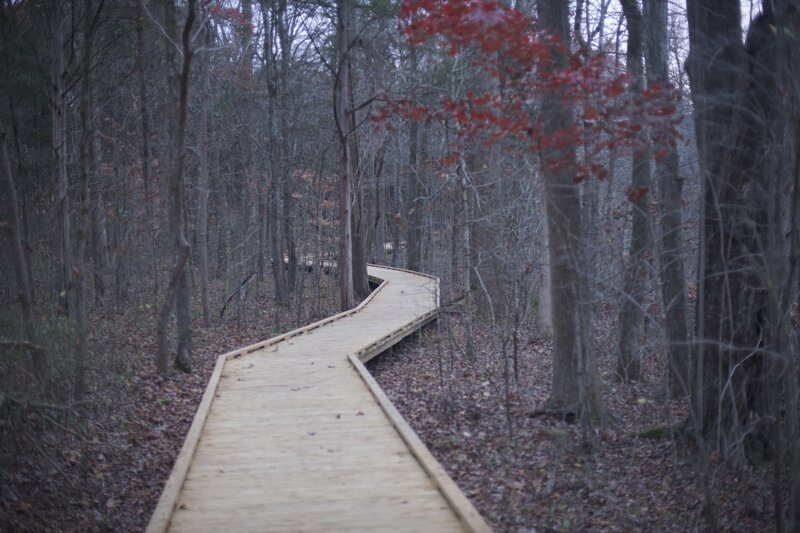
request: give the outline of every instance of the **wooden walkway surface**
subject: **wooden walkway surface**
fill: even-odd
[[[275,338],[220,356],[185,442],[148,527],[148,532],[173,531],[407,531],[411,532],[490,531],[484,521],[398,413],[362,364],[436,317],[438,305],[438,279],[417,273],[385,267],[369,266],[370,277],[382,284],[357,308]]]

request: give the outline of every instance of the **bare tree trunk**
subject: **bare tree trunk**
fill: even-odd
[[[70,316],[74,313],[69,303],[72,299],[72,273],[69,183],[67,168],[66,140],[67,136],[67,111],[65,103],[65,86],[64,39],[63,26],[65,22],[64,3],[59,0],[52,0],[52,36],[50,45],[51,63],[51,78],[52,144],[57,192],[57,204],[59,223],[60,258],[60,296]]]
[[[282,211],[281,221],[282,235],[281,262],[284,258],[283,252],[285,248],[287,262],[286,279],[287,291],[287,304],[289,292],[294,294],[297,288],[298,261],[295,234],[295,208],[293,180],[288,179],[291,170],[289,164],[292,158],[288,141],[284,135],[278,144],[278,152],[283,163],[281,188],[282,199],[281,203]],[[280,55],[275,57],[274,62],[279,65],[279,70],[275,70],[278,101],[280,104],[279,123],[282,132],[289,132],[289,96],[288,80],[292,55],[292,38],[287,27],[288,7],[288,0],[278,0],[275,15],[275,28],[280,46]]]
[[[587,310],[585,281],[579,271],[582,242],[580,195],[572,175],[575,156],[574,150],[551,146],[542,149],[549,237],[549,248],[552,279],[553,323],[554,330],[553,349],[553,382],[548,407],[569,416],[579,416],[588,421],[597,421],[601,416],[597,370],[590,344],[586,321],[583,316]],[[562,46],[569,46],[569,0],[543,0],[538,3],[539,21],[542,29],[560,36]],[[568,129],[572,124],[572,110],[563,103],[560,95],[551,90],[543,93],[541,104],[544,135],[551,135],[559,129]],[[562,52],[556,52],[552,68],[562,68],[567,60]],[[553,165],[557,161],[561,161],[560,166]]]
[[[216,236],[217,234],[216,247],[216,264],[214,276],[216,280],[222,280],[227,279],[229,258],[228,245],[228,210],[229,204],[227,194],[223,191],[219,196],[216,212],[217,227]]]
[[[284,214],[283,221],[283,237],[286,251],[287,267],[287,284],[289,292],[294,294],[297,288],[297,273],[299,268],[298,263],[296,242],[295,241],[295,229],[294,225],[295,219],[292,197],[292,189],[291,184],[284,184],[283,197]]]
[[[36,343],[36,331],[34,315],[34,307],[31,286],[31,281],[24,251],[17,194],[10,163],[7,146],[7,135],[4,130],[0,130],[0,166],[7,205],[5,209],[6,217],[11,236],[11,241],[14,260],[14,266],[18,287],[18,292],[26,340],[31,343]],[[34,359],[35,371],[39,374],[46,371],[42,357],[42,353],[32,352]]]
[[[706,249],[711,252],[711,260],[717,255],[710,248],[711,236],[705,226],[714,231],[719,222],[712,217],[717,208],[716,196],[716,168],[719,164],[715,153],[733,142],[728,127],[737,82],[737,67],[741,61],[740,25],[741,15],[739,4],[731,1],[709,0],[688,0],[687,6],[690,40],[690,53],[686,64],[695,105],[694,118],[704,195],[703,216],[709,218],[700,229],[696,329],[698,342],[691,383],[692,411],[690,420],[699,444],[705,448],[706,425],[713,427],[716,417],[712,416],[710,425],[704,419],[705,404],[718,401],[718,391],[706,390],[706,382],[719,379],[717,366],[719,359],[718,348],[702,346],[705,335],[711,333],[710,342],[716,342],[722,335],[715,323],[722,314],[718,294],[708,297],[706,293],[719,293],[725,283],[714,281],[713,276],[724,273],[724,265],[709,266]],[[718,519],[712,508],[707,488],[706,503],[715,526]],[[713,449],[720,444],[713,436],[707,448]],[[709,274],[710,287],[706,281],[706,270]],[[709,67],[716,67],[708,73]]]
[[[465,342],[465,357],[469,360],[473,359],[475,354],[472,322],[471,255],[470,213],[469,192],[469,176],[465,160],[460,156],[459,175],[461,209],[463,213],[463,222],[460,239],[463,247],[462,283],[465,296],[464,304]]]
[[[340,306],[342,310],[351,309],[354,305],[353,266],[351,189],[352,185],[349,134],[349,125],[347,105],[349,90],[349,63],[347,59],[348,49],[348,0],[337,0],[337,56],[338,68],[335,75],[334,88],[334,113],[340,150],[339,167],[339,249],[338,265],[340,296]]]
[[[419,270],[421,257],[421,219],[420,214],[421,206],[418,198],[420,194],[419,189],[418,141],[419,133],[419,121],[411,120],[408,125],[409,129],[408,185],[410,208],[409,212],[404,214],[408,228],[406,240],[407,244],[407,268],[411,270]],[[410,95],[412,102],[415,97],[414,88],[417,82],[416,78],[417,70],[417,58],[416,47],[412,46],[410,50],[409,65],[411,82]]]
[[[257,280],[260,282],[265,279],[266,273],[266,260],[268,223],[267,218],[268,215],[267,200],[268,193],[265,186],[260,186],[256,193],[257,199],[256,213],[257,225],[257,239],[256,266]]]
[[[176,293],[176,323],[178,330],[178,341],[174,367],[182,372],[191,372],[193,366],[192,347],[193,349],[190,307],[191,301],[190,287],[188,280],[188,268],[184,267],[178,285]]]
[[[129,264],[131,236],[133,229],[129,224],[119,222],[114,225],[113,234],[114,238],[113,247],[115,251],[114,257],[115,289],[115,305],[119,309],[129,302],[131,284],[130,280],[131,270]],[[116,179],[121,188],[115,196],[115,218],[119,221],[124,220],[131,189],[129,182],[118,174]]]
[[[256,195],[257,242],[256,263],[256,268],[257,280],[260,282],[266,278],[267,273],[266,260],[269,225],[268,216],[268,192],[267,187],[260,185]],[[267,180],[261,177],[262,182]]]
[[[581,199],[582,207],[584,214],[584,223],[585,241],[587,245],[585,249],[583,269],[587,280],[587,286],[590,291],[589,295],[593,302],[593,308],[597,292],[598,268],[597,255],[599,251],[599,246],[590,246],[589,243],[599,243],[600,234],[599,207],[599,179],[589,179],[582,184]],[[586,153],[590,150],[592,146],[586,146]]]
[[[88,351],[86,343],[86,309],[88,273],[86,253],[90,229],[90,184],[96,172],[96,156],[95,125],[92,114],[94,94],[93,79],[93,51],[97,25],[105,0],[101,0],[95,11],[94,0],[86,0],[84,7],[84,31],[81,64],[81,86],[80,115],[83,138],[80,149],[80,178],[79,182],[80,198],[76,248],[74,259],[75,279],[75,319],[73,336],[74,348],[75,373],[73,394],[75,401],[81,401],[85,394],[85,364]]]
[[[283,247],[283,234],[281,226],[283,221],[282,196],[281,191],[283,187],[282,179],[278,172],[277,155],[277,149],[275,149],[269,163],[271,178],[269,193],[269,228],[272,270],[275,287],[275,296],[278,304],[284,304],[288,301],[287,286],[284,266]],[[277,135],[270,134],[270,143],[277,142]]]
[[[273,278],[276,302],[283,306],[289,301],[284,267],[283,246],[283,233],[281,225],[283,221],[283,205],[282,207],[284,181],[278,162],[280,152],[278,130],[277,102],[280,88],[279,77],[281,73],[278,68],[275,34],[277,29],[272,26],[279,24],[286,6],[285,2],[281,1],[271,7],[262,0],[262,15],[265,20],[264,55],[268,62],[266,66],[268,72],[267,87],[268,138],[269,146],[268,164],[270,179],[268,194],[269,211],[268,220]]]
[[[632,163],[633,167],[632,184],[629,195],[632,211],[632,233],[627,262],[624,272],[623,295],[619,318],[619,355],[617,367],[617,374],[625,382],[642,380],[642,368],[640,348],[643,333],[644,317],[644,298],[650,271],[648,261],[652,246],[649,209],[651,172],[647,133],[643,128],[636,136]],[[630,88],[633,95],[641,94],[644,84],[643,41],[642,17],[636,0],[622,0],[623,12],[628,25],[627,66],[631,81]]]
[[[319,314],[321,311],[321,280],[323,265],[323,250],[322,246],[323,224],[323,203],[325,196],[324,188],[322,185],[322,172],[316,172],[313,177],[314,183],[314,191],[316,191],[315,204],[315,222],[314,263],[314,305],[315,313]]]
[[[769,10],[749,25],[746,45],[740,41],[740,4],[732,0],[693,0],[689,2],[690,55],[687,63],[695,109],[695,122],[704,189],[703,221],[701,232],[697,320],[698,344],[695,381],[692,397],[695,428],[709,448],[738,461],[773,453],[772,437],[779,407],[773,391],[786,369],[786,360],[775,355],[783,352],[782,327],[775,302],[783,300],[788,291],[784,215],[780,204],[785,196],[788,174],[781,163],[786,151],[785,109],[791,106],[785,86],[779,82],[779,73],[786,65],[780,42],[800,28],[796,8],[775,12]],[[793,25],[776,32],[776,27],[794,19]]]
[[[201,292],[201,302],[204,328],[210,327],[209,290],[209,254],[208,231],[209,173],[210,132],[209,107],[208,103],[210,99],[210,59],[208,51],[203,59],[201,76],[203,85],[203,94],[201,100],[199,123],[200,135],[198,187],[197,234],[198,262]],[[262,246],[263,220],[259,219],[259,237],[258,263],[260,271],[259,280],[263,275],[263,250]],[[206,28],[206,48],[210,48],[213,40],[213,35],[210,28]],[[259,191],[259,198],[263,198],[263,193]]]
[[[153,215],[152,194],[151,188],[152,184],[152,159],[150,143],[150,123],[147,94],[147,84],[145,68],[144,17],[144,0],[137,0],[137,59],[139,75],[139,93],[141,128],[141,135],[142,181],[143,179],[146,221],[152,266],[151,267],[153,293],[158,293],[158,263],[156,249],[156,239]]]
[[[348,4],[353,0],[343,0],[345,7],[344,15],[347,19],[344,29],[346,46],[343,60],[347,63],[346,70],[347,82],[346,86],[347,110],[347,134],[349,145],[350,182],[353,189],[352,226],[352,255],[353,285],[354,293],[360,298],[366,297],[370,291],[368,280],[366,257],[367,253],[366,245],[367,235],[367,217],[364,199],[364,191],[365,187],[361,165],[356,118],[355,89],[353,61],[350,48],[351,34],[354,24],[354,15],[352,7]]]
[[[385,218],[392,244],[390,265],[396,268],[399,264],[399,259],[401,244],[401,238],[399,224],[396,218],[400,204],[396,185],[397,181],[397,176],[393,176],[390,183],[387,185],[386,196]]]
[[[373,172],[375,193],[372,202],[374,210],[374,215],[371,215],[372,224],[369,229],[367,249],[371,251],[372,259],[368,262],[377,262],[379,257],[383,257],[385,239],[380,225],[384,216],[382,211],[385,207],[382,192],[381,179],[383,171],[388,140],[384,137],[381,141],[377,149],[373,163]]]
[[[689,314],[684,266],[684,247],[682,229],[681,205],[683,181],[679,171],[679,154],[676,146],[670,140],[667,125],[654,127],[652,135],[656,147],[667,152],[661,157],[657,158],[655,167],[659,190],[660,229],[659,242],[659,274],[661,286],[662,306],[665,319],[665,333],[667,345],[668,363],[667,387],[671,396],[686,395],[689,391],[690,347]],[[668,5],[666,0],[643,0],[646,32],[645,52],[647,65],[648,84],[654,91],[657,86],[665,87],[669,84],[667,47]]]
[[[106,287],[104,276],[109,264],[108,253],[108,241],[103,193],[101,186],[101,149],[99,133],[93,125],[93,137],[89,147],[90,151],[91,165],[94,171],[90,174],[89,189],[89,194],[91,253],[93,272],[93,279],[95,303],[98,305],[102,304],[105,298]],[[96,126],[99,113],[99,107],[94,95],[90,103],[91,123]]]
[[[370,291],[367,272],[367,241],[368,221],[367,210],[364,198],[364,182],[362,173],[358,171],[350,175],[355,177],[353,205],[353,220],[352,224],[353,236],[352,250],[353,254],[353,276],[354,292],[360,298],[366,297]],[[352,158],[357,159],[357,143],[350,152]],[[352,135],[355,135],[355,130],[351,130]],[[350,166],[354,167],[358,164],[354,163]]]
[[[192,28],[195,18],[196,0],[188,0],[186,21],[182,34],[183,61],[180,75],[178,120],[176,127],[175,153],[176,160],[170,182],[170,203],[169,222],[173,232],[174,244],[174,263],[164,299],[159,312],[157,323],[157,367],[160,374],[168,374],[169,350],[167,340],[167,327],[171,310],[176,303],[176,294],[184,289],[178,287],[185,282],[182,278],[191,247],[186,238],[184,224],[185,197],[184,188],[185,144],[188,102],[189,74],[193,52],[190,41]],[[177,303],[179,307],[176,314],[180,317],[182,313],[188,313],[188,308],[180,309],[182,304],[188,307],[188,303],[179,298]],[[181,358],[177,363],[182,364],[187,361]]]
[[[10,120],[10,126],[14,141],[13,140],[14,149],[17,155],[17,178],[20,184],[19,191],[19,196],[22,197],[21,202],[18,206],[20,218],[20,226],[22,242],[28,242],[30,238],[30,230],[28,210],[25,207],[26,189],[25,185],[30,179],[30,173],[26,171],[22,149],[20,142],[19,124],[12,95],[9,95],[8,100]],[[25,261],[28,278],[30,282],[30,289],[31,301],[35,303],[35,288],[33,282],[35,278],[32,259],[33,253],[33,248],[28,246],[22,246],[25,253]]]
[[[552,338],[553,334],[553,318],[552,289],[551,272],[549,251],[549,243],[548,228],[546,222],[543,222],[541,226],[540,249],[544,251],[541,260],[541,270],[538,288],[537,324],[541,333],[547,338]]]
[[[793,351],[790,352],[787,370],[784,375],[784,387],[786,402],[786,439],[790,477],[788,481],[789,489],[789,498],[787,508],[788,519],[786,531],[795,531],[800,529],[800,337],[795,336]],[[790,218],[793,238],[790,249],[790,257],[789,286],[794,279],[794,298],[788,298],[788,308],[791,308],[791,302],[796,298],[795,309],[800,310],[800,106],[796,106],[793,129],[794,139],[793,191],[791,205]],[[781,468],[781,461],[777,459],[775,469]],[[795,98],[800,97],[796,92]]]
[[[417,148],[419,125],[418,121],[412,121],[409,125],[409,173],[408,177],[409,191],[409,200],[410,210],[406,213],[404,218],[407,225],[406,247],[407,251],[407,268],[415,271],[420,269],[421,253],[421,230],[420,226],[421,222],[419,214],[420,206],[417,199],[420,194],[418,184],[419,177],[418,172],[417,156],[418,146]]]

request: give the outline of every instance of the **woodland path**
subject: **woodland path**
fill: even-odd
[[[369,266],[370,278],[381,285],[358,307],[272,339],[220,356],[189,432],[148,527],[147,532],[176,531],[489,531],[489,527],[405,422],[362,364],[437,317],[438,307],[438,279],[418,273],[386,267]]]

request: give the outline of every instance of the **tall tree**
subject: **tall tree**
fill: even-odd
[[[141,131],[140,139],[141,143],[141,172],[143,183],[147,233],[151,262],[152,286],[154,293],[158,293],[158,255],[156,249],[156,230],[154,226],[152,184],[152,163],[151,132],[147,88],[145,37],[144,0],[137,0],[137,24],[136,28],[137,42],[137,65],[139,77],[139,96]]]
[[[409,122],[408,141],[409,150],[408,161],[408,188],[410,207],[408,211],[407,234],[407,268],[411,270],[419,270],[421,257],[421,211],[422,207],[420,198],[420,168],[418,162],[419,122],[414,120]],[[417,77],[418,68],[417,47],[411,47],[409,51],[409,61],[408,65],[410,81],[409,91],[411,98],[416,99],[415,93],[418,82]]]
[[[296,19],[296,15],[290,12],[287,0],[279,0],[275,26],[280,52],[279,56],[275,58],[279,65],[279,76],[277,81],[279,88],[279,124],[282,134],[280,138],[279,148],[282,162],[281,169],[283,183],[282,190],[282,197],[283,219],[281,223],[283,228],[282,236],[287,259],[287,274],[286,279],[288,290],[292,292],[296,292],[298,265],[297,248],[295,234],[296,230],[295,224],[298,217],[295,206],[295,180],[291,179],[293,160],[290,135],[290,107],[289,81],[291,74],[292,49],[293,47],[292,20]]]
[[[167,327],[172,309],[179,303],[177,296],[182,280],[186,276],[185,268],[189,255],[190,247],[185,230],[185,203],[184,172],[186,160],[185,145],[188,107],[189,76],[193,52],[191,40],[192,30],[196,15],[196,0],[187,0],[187,16],[181,37],[183,57],[179,78],[179,94],[177,122],[175,126],[174,149],[175,162],[169,179],[169,222],[173,237],[173,266],[157,320],[157,353],[156,362],[159,373],[164,374],[169,373],[169,349],[167,339]],[[178,368],[184,370],[191,370],[191,345],[180,346],[180,342],[175,364]],[[184,312],[178,308],[179,321]]]
[[[210,324],[209,291],[209,273],[208,206],[210,193],[209,174],[210,128],[210,64],[211,60],[210,51],[213,41],[213,34],[210,23],[206,23],[204,31],[206,52],[202,59],[201,70],[202,93],[199,114],[199,155],[197,213],[197,238],[199,279],[201,291],[201,304],[204,327],[208,328]],[[259,260],[263,262],[263,256],[259,247],[258,256]],[[259,219],[259,227],[263,229],[263,222]]]
[[[106,283],[104,278],[109,264],[107,223],[105,212],[105,204],[102,180],[101,158],[102,154],[101,138],[97,119],[101,110],[97,98],[93,93],[89,109],[93,126],[92,146],[88,149],[91,159],[90,164],[92,171],[89,176],[89,212],[90,230],[89,234],[90,254],[92,265],[93,286],[95,301],[98,305],[104,302],[106,290]]]
[[[652,243],[650,221],[650,184],[651,178],[650,155],[647,132],[644,127],[635,136],[632,163],[632,182],[629,194],[632,211],[632,232],[627,263],[624,273],[623,296],[619,317],[619,352],[617,372],[623,381],[639,381],[642,376],[642,369],[640,349],[644,317],[644,297],[650,270],[647,259],[651,259]],[[626,53],[627,69],[630,76],[630,90],[632,98],[636,99],[644,87],[644,32],[642,17],[637,0],[621,0],[624,15],[627,22],[628,38]],[[631,105],[633,122],[637,121],[635,107]]]
[[[544,176],[551,274],[551,287],[553,310],[553,380],[549,405],[559,411],[583,417],[590,422],[601,418],[601,410],[596,362],[589,340],[591,333],[587,318],[586,280],[581,276],[580,261],[582,257],[580,195],[573,174],[575,156],[574,145],[560,147],[557,143],[551,143],[541,149]],[[537,7],[541,29],[559,37],[562,47],[555,48],[553,62],[546,67],[550,72],[566,66],[570,39],[569,0],[541,0]],[[551,136],[569,129],[573,122],[573,110],[563,101],[557,89],[544,90],[540,105],[544,136]]]
[[[273,279],[276,301],[281,304],[288,304],[288,290],[285,272],[283,251],[285,234],[282,230],[284,201],[284,182],[283,173],[279,163],[281,159],[281,148],[279,142],[279,115],[281,111],[278,99],[282,97],[281,90],[284,86],[281,79],[285,74],[281,68],[279,44],[279,26],[283,24],[287,3],[283,0],[269,2],[261,0],[262,15],[265,21],[264,42],[264,58],[267,76],[268,164],[270,182],[268,189],[269,221],[269,232]]]
[[[662,152],[656,157],[655,172],[659,195],[659,250],[658,259],[662,306],[665,319],[665,332],[668,362],[667,389],[672,396],[685,395],[689,391],[690,347],[689,314],[684,266],[684,251],[682,221],[682,199],[683,179],[680,174],[678,149],[676,143],[672,142],[668,124],[661,121],[653,126],[651,134],[656,152]],[[645,50],[648,86],[654,93],[670,89],[668,46],[668,4],[666,0],[643,0],[645,39]]]
[[[95,98],[93,81],[94,71],[94,45],[97,28],[105,0],[100,0],[96,8],[94,0],[85,0],[83,7],[84,13],[84,21],[83,44],[81,52],[81,83],[80,112],[82,135],[80,151],[79,198],[76,248],[74,257],[75,312],[73,340],[75,344],[75,364],[74,399],[81,401],[85,393],[85,367],[88,350],[86,337],[87,317],[87,286],[89,274],[86,255],[91,223],[90,187],[97,171],[97,164],[95,124],[93,111]]]
[[[339,248],[338,261],[340,304],[342,311],[354,307],[353,262],[352,229],[352,181],[351,144],[349,139],[350,125],[348,114],[348,101],[350,78],[349,71],[350,63],[348,59],[349,47],[348,30],[349,14],[349,0],[336,0],[337,22],[336,36],[337,58],[337,67],[334,73],[334,116],[339,147]]]
[[[703,201],[696,322],[698,341],[692,396],[694,428],[709,448],[741,461],[748,455],[774,452],[773,432],[780,417],[782,380],[792,353],[785,331],[788,320],[788,267],[786,259],[785,206],[788,174],[785,166],[787,149],[784,108],[796,105],[797,93],[788,89],[798,72],[785,49],[784,38],[795,48],[799,14],[796,5],[780,2],[766,7],[765,12],[750,23],[746,43],[742,42],[740,3],[734,0],[690,0],[688,4],[690,51],[687,64],[695,113],[695,126],[703,185]],[[784,72],[794,72],[794,76],[782,77]]]
[[[51,144],[54,158],[53,163],[57,194],[57,205],[59,224],[60,294],[66,309],[71,313],[72,309],[69,303],[72,297],[71,233],[69,191],[69,177],[67,171],[67,109],[65,99],[65,79],[67,75],[64,54],[64,25],[67,19],[64,11],[65,3],[59,0],[52,0],[49,6],[49,25],[52,33],[49,46],[51,66],[51,87],[50,100],[52,120]]]
[[[0,169],[4,195],[7,204],[4,208],[6,221],[11,235],[12,249],[14,261],[14,269],[17,280],[19,300],[22,314],[24,332],[27,342],[36,342],[36,332],[34,314],[34,308],[30,276],[23,247],[23,242],[17,192],[8,152],[6,130],[0,130]],[[43,361],[36,361],[36,373],[44,371]],[[34,356],[41,355],[35,352]]]
[[[357,114],[355,96],[356,92],[355,83],[355,71],[353,57],[357,42],[353,37],[355,24],[355,15],[352,6],[346,6],[345,13],[346,19],[345,32],[347,47],[344,60],[347,64],[346,73],[348,78],[346,86],[347,96],[347,135],[350,146],[349,155],[351,188],[353,189],[352,210],[352,220],[353,286],[355,295],[362,298],[369,294],[369,286],[367,273],[367,250],[368,212],[365,202],[364,191],[367,185],[361,162],[361,157],[357,125]],[[353,0],[345,0],[346,4]]]

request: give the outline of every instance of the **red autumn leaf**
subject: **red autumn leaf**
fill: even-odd
[[[605,88],[603,91],[603,95],[607,97],[612,98],[622,95],[625,91],[624,87],[620,84],[615,84]]]
[[[640,200],[647,194],[649,189],[647,187],[639,186],[634,187],[629,187],[626,191],[627,196],[630,202],[634,203]]]
[[[584,120],[595,120],[599,118],[599,114],[596,108],[590,106],[585,109],[583,116]]]

